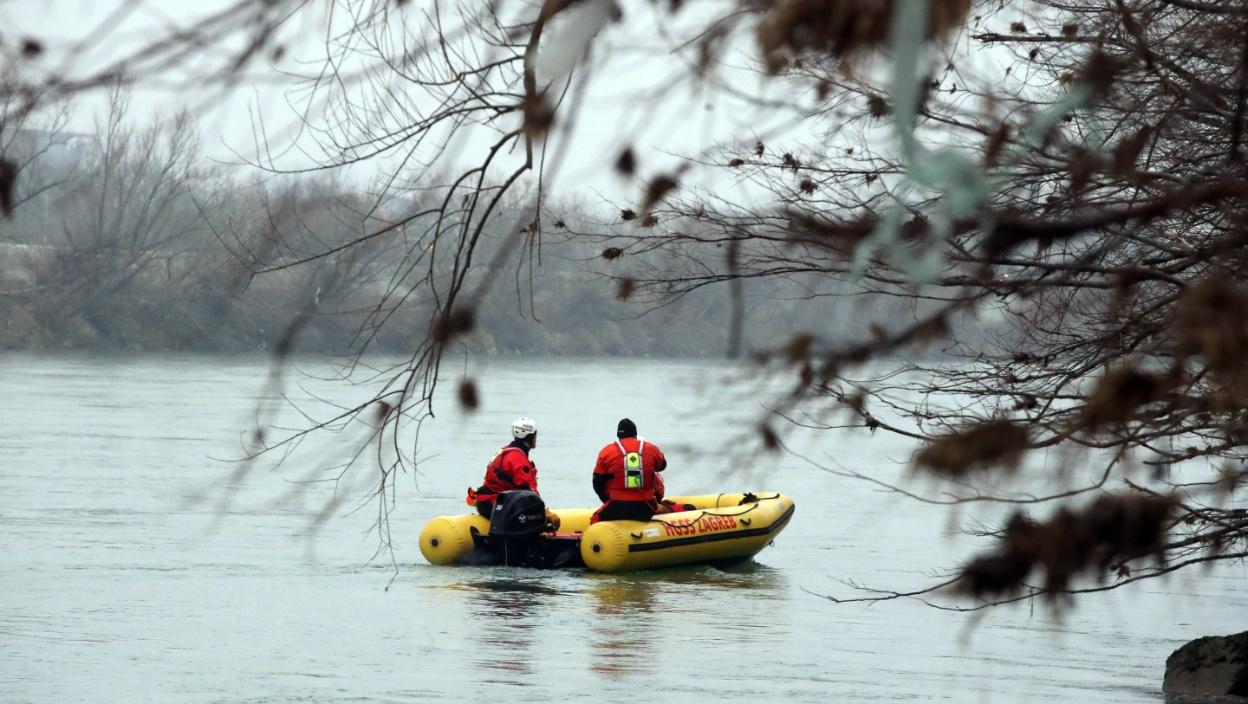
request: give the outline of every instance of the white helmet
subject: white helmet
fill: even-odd
[[[536,422],[532,418],[526,417],[520,417],[513,422],[511,427],[513,438],[520,439],[528,438],[537,432]]]

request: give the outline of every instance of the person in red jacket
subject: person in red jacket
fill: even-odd
[[[475,507],[482,516],[489,518],[492,514],[497,494],[509,490],[528,490],[538,494],[537,468],[529,458],[529,452],[537,446],[537,430],[535,420],[522,416],[514,421],[511,428],[513,438],[512,442],[501,448],[487,466],[483,483],[475,489],[469,487],[467,502]],[[547,511],[548,521],[555,515]],[[557,524],[557,516],[551,522]]]
[[[601,449],[594,469],[593,486],[596,493],[604,503],[591,517],[591,524],[603,520],[648,520],[657,513],[666,513],[672,509],[663,504],[664,486],[660,473],[667,467],[666,458],[657,446],[638,437],[635,423],[626,418],[619,421],[617,428],[617,440]]]

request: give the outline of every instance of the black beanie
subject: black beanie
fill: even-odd
[[[617,438],[637,437],[637,428],[634,422],[629,419],[625,418],[620,420],[617,426]]]

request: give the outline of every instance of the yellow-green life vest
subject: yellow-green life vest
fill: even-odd
[[[625,470],[625,479],[624,484],[626,489],[641,489],[644,484],[644,471],[643,462],[644,440],[638,439],[639,445],[636,452],[628,452],[619,440],[615,441],[624,458]]]

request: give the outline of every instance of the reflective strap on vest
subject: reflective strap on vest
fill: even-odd
[[[625,489],[639,489],[643,487],[644,479],[642,456],[644,449],[644,440],[639,439],[639,446],[637,452],[627,452],[619,439],[616,443],[624,458],[625,466]]]

